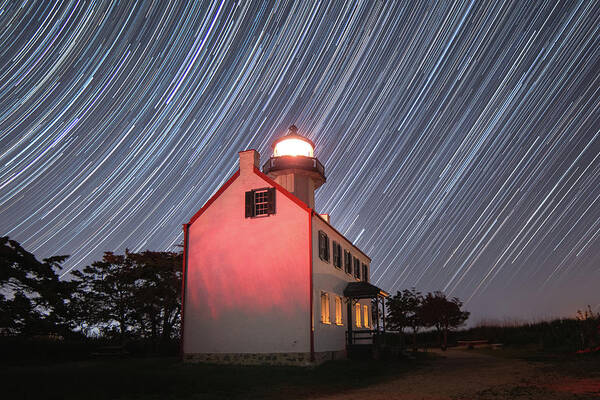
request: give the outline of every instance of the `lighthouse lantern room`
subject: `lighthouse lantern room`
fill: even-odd
[[[273,146],[273,155],[263,166],[263,172],[301,200],[310,208],[314,208],[314,192],[326,181],[324,167],[314,155],[314,143],[307,138],[298,134],[296,126],[292,125],[288,130],[288,134],[274,141]]]

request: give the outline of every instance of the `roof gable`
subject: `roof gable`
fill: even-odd
[[[190,220],[186,225],[190,225],[204,213],[208,208],[240,175],[240,170],[238,169],[221,187],[204,205]]]
[[[311,211],[306,204],[279,184],[255,167],[254,166],[253,172],[271,186],[287,197],[304,210],[310,213]],[[194,223],[212,204],[240,175],[240,170],[238,169],[219,189],[190,220],[187,224],[188,226]]]

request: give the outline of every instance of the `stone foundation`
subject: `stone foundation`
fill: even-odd
[[[326,361],[347,358],[345,349],[339,351],[315,352],[315,361],[310,361],[310,352],[302,353],[197,353],[185,354],[183,358],[183,362],[194,363],[230,364],[249,365],[277,365],[300,366],[313,366],[321,364]]]

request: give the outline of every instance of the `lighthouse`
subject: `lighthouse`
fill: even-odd
[[[260,154],[252,149],[239,152],[239,168],[184,226],[184,244],[182,316],[182,356],[185,361],[194,362],[257,364],[313,365],[329,360],[348,357],[357,345],[373,344],[380,330],[378,312],[387,294],[370,283],[371,258],[332,226],[328,215],[315,212],[314,193],[326,180],[324,167],[314,155],[315,144],[292,125],[286,134],[275,140],[272,146],[273,153],[260,169]]]
[[[314,143],[307,138],[299,134],[295,125],[289,127],[287,134],[274,141],[272,145],[273,151],[273,155],[263,166],[263,172],[306,204],[310,209],[314,209],[314,192],[326,181],[324,167],[322,163],[314,156]]]

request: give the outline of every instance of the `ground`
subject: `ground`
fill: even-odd
[[[452,350],[445,352],[436,351],[418,355],[417,359],[390,362],[366,361],[343,361],[331,362],[314,369],[283,367],[247,367],[181,364],[177,359],[121,359],[99,360],[54,364],[27,363],[0,366],[0,381],[3,397],[13,399],[163,399],[268,399],[291,398],[353,399],[498,400],[502,399],[557,400],[600,400],[600,356],[596,354],[583,355],[548,353],[526,350]]]
[[[465,400],[476,399],[487,400],[514,399],[548,400],[561,399],[600,399],[600,361],[598,356],[585,356],[546,354],[529,350],[479,350],[451,349],[445,352],[435,351],[440,357],[425,367],[379,384],[330,396],[321,396],[322,399],[390,399]]]

